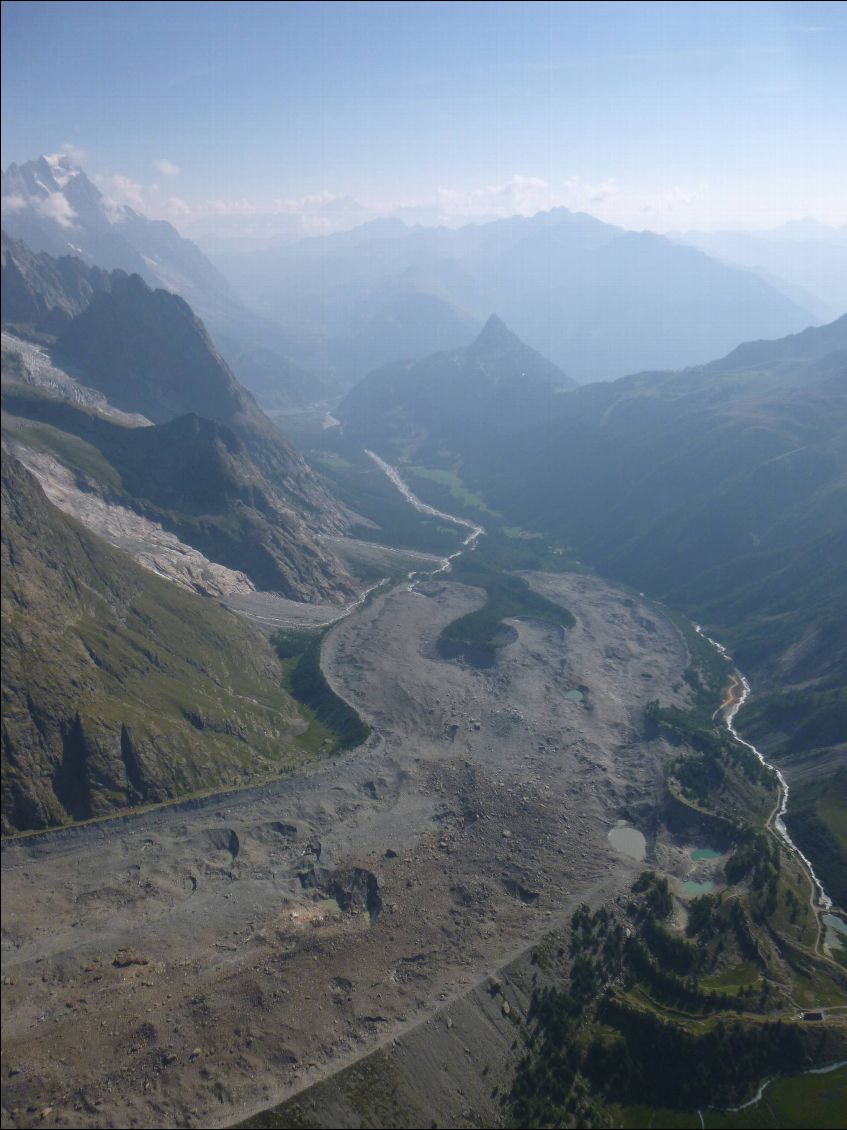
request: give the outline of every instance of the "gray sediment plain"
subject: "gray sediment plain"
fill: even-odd
[[[3,1126],[225,1126],[338,1075],[371,1053],[407,1059],[413,1085],[426,1088],[422,1064],[457,1077],[437,1114],[456,1126],[478,1117],[489,1081],[464,1069],[488,1038],[493,1063],[504,1064],[513,1041],[509,1008],[520,1011],[526,994],[489,980],[566,922],[578,903],[610,901],[623,892],[641,867],[610,850],[606,832],[623,815],[648,834],[670,747],[644,737],[643,710],[648,700],[684,703],[687,648],[674,626],[645,601],[592,576],[533,574],[532,586],[573,611],[577,626],[566,633],[531,621],[514,624],[518,635],[487,671],[438,658],[434,643],[444,625],[481,604],[483,593],[440,577],[413,591],[402,584],[333,626],[324,643],[323,664],[330,682],[375,728],[366,746],[299,776],[259,788],[3,844]]]

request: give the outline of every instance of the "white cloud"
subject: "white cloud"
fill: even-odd
[[[636,223],[649,224],[652,229],[665,230],[676,227],[682,223],[701,223],[710,210],[710,192],[708,186],[704,184],[696,188],[684,188],[680,186],[672,186],[652,192],[631,195],[628,200],[628,216]]]
[[[338,199],[337,195],[326,190],[315,194],[306,195],[296,198],[277,198],[273,200],[271,212],[277,214],[300,214],[318,209]]]
[[[541,177],[516,173],[503,182],[472,189],[459,189],[439,185],[434,199],[423,199],[381,206],[375,209],[383,214],[392,213],[407,216],[422,223],[441,223],[451,226],[464,222],[503,218],[515,215],[529,216],[558,207],[580,210],[600,205],[615,197],[619,190],[615,179],[609,178],[600,182],[587,181],[576,175],[559,182],[553,182]]]
[[[69,142],[65,142],[61,147],[61,151],[75,167],[81,167],[87,156],[86,150]]]
[[[170,214],[174,216],[187,216],[192,214],[193,210],[191,206],[186,201],[181,198],[176,196],[171,196],[167,202],[167,208]]]
[[[235,200],[213,199],[200,203],[196,208],[197,213],[203,215],[221,216],[228,215],[255,215],[261,210],[245,198]]]
[[[32,201],[34,210],[43,217],[53,221],[63,228],[70,228],[74,226],[72,221],[77,217],[75,212],[63,194],[58,192],[50,192],[44,196],[34,197]]]
[[[696,191],[686,190],[676,187],[672,187],[661,194],[659,201],[659,210],[669,212],[683,211],[689,208],[701,199],[701,194]]]
[[[514,174],[503,183],[469,190],[459,190],[439,186],[436,193],[439,210],[447,217],[499,216],[504,217],[517,214],[528,215],[553,207],[557,201],[549,183],[544,178]]]
[[[155,167],[161,175],[170,178],[177,177],[180,173],[180,167],[166,158],[159,158],[154,163]]]
[[[619,188],[614,178],[608,178],[599,183],[588,182],[576,175],[565,180],[562,203],[566,206],[577,209],[590,205],[606,202],[617,195]]]
[[[21,194],[11,194],[2,197],[2,214],[15,213],[25,209],[27,206],[27,201]]]
[[[144,188],[124,174],[117,173],[109,175],[97,175],[94,179],[104,198],[103,202],[104,210],[112,221],[120,218],[121,209],[125,206],[129,206],[138,211],[143,212],[145,208]]]
[[[219,198],[205,200],[189,206],[193,214],[201,216],[302,215],[320,211],[324,206],[343,199],[337,195],[327,191],[321,192],[294,198],[275,198],[267,205],[258,205],[245,198],[227,200]]]
[[[61,146],[60,150],[56,154],[45,155],[48,162],[53,163],[61,161],[70,166],[77,169],[81,167],[84,162],[87,155],[85,150],[68,142]]]

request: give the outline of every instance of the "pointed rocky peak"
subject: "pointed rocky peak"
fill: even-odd
[[[66,154],[42,155],[21,165],[11,164],[3,175],[3,196],[20,197],[27,205],[36,200],[42,201],[56,195],[65,195],[69,200],[73,195],[88,201],[101,199],[101,194]],[[54,220],[61,225],[70,219],[67,214],[42,210],[43,218]]]
[[[501,318],[492,314],[489,318],[479,335],[470,347],[473,352],[482,354],[494,352],[500,354],[506,350],[517,347],[526,348],[517,336],[510,331]]]
[[[517,379],[523,382],[539,382],[544,385],[560,388],[572,387],[574,383],[564,372],[514,334],[497,315],[491,315],[477,338],[466,352],[466,356],[475,363],[482,366],[495,381]]]

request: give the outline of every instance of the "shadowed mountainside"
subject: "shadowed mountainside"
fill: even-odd
[[[486,445],[492,443],[492,433],[540,422],[551,412],[560,393],[576,386],[562,371],[514,335],[498,317],[492,316],[471,346],[433,355],[418,362],[400,363],[375,370],[349,392],[335,413],[347,430],[365,443],[420,453],[435,445],[465,452],[484,436]]]
[[[16,417],[50,424],[94,445],[110,464],[104,476],[94,474],[96,461],[85,459],[87,478],[70,461],[79,485],[136,509],[175,532],[209,556],[249,573],[257,585],[303,600],[349,598],[354,588],[344,565],[316,540],[320,533],[337,533],[346,527],[348,516],[286,438],[269,422],[217,352],[202,324],[182,298],[164,291],[151,291],[138,275],[107,274],[69,257],[56,260],[45,254],[33,255],[22,243],[4,241],[4,326],[42,341],[40,352],[12,337],[4,354],[4,410]],[[72,378],[104,395],[110,404],[136,414],[157,422],[157,428],[131,429],[97,418],[107,407]],[[48,442],[52,454],[65,463],[73,448]],[[61,330],[55,349],[48,349],[55,337],[44,329]],[[40,379],[32,368],[48,370]]]

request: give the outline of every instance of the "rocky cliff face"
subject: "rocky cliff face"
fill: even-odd
[[[24,244],[3,236],[4,326],[47,343],[58,339],[58,347],[40,351],[22,342],[17,351],[30,359],[12,357],[14,339],[4,337],[4,406],[19,417],[43,421],[94,444],[122,479],[119,498],[113,498],[115,477],[109,470],[107,484],[88,475],[84,486],[159,523],[215,562],[249,574],[257,586],[303,601],[350,599],[354,586],[344,565],[318,541],[320,533],[339,533],[346,527],[346,514],[287,439],[271,424],[219,355],[205,329],[184,300],[163,290],[152,291],[139,276],[98,270],[75,258],[32,253]],[[157,421],[157,428],[131,431],[110,425],[98,417],[118,418],[122,404],[144,405],[144,410],[121,418],[122,423]],[[30,363],[51,369],[49,379],[27,379]],[[75,402],[76,409],[50,402],[61,398]],[[50,451],[62,461],[71,449],[59,453],[55,442]],[[21,387],[36,384],[40,395]]]
[[[28,328],[36,332],[51,335],[59,334],[72,318],[86,308],[96,291],[110,289],[113,275],[99,268],[87,266],[80,258],[66,255],[57,259],[43,253],[35,254],[23,242],[12,239],[3,231],[2,236],[2,324]]]
[[[241,438],[252,459],[291,508],[300,514],[308,529],[337,531],[345,525],[342,510],[289,442],[262,413],[249,393],[243,388],[215,348],[204,327],[184,300],[166,291],[150,289],[138,275],[116,280],[109,292],[95,294],[89,306],[70,323],[57,342],[59,351],[85,374],[87,382],[102,391],[115,406],[140,413],[159,424],[190,412],[229,426]]]

